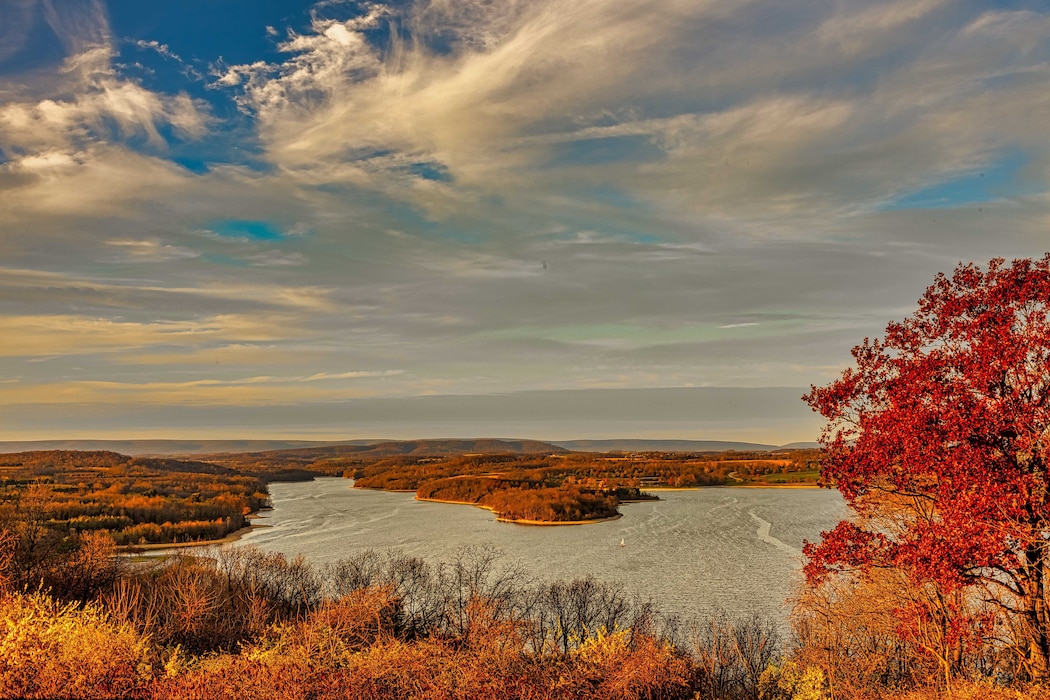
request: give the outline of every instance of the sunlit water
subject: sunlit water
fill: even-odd
[[[458,547],[487,544],[503,551],[508,563],[521,563],[538,580],[565,580],[589,574],[606,582],[621,582],[629,592],[654,601],[661,610],[686,616],[702,615],[720,607],[732,613],[756,612],[783,620],[787,610],[785,603],[800,576],[802,540],[815,540],[847,514],[838,492],[814,489],[716,488],[659,492],[661,501],[623,504],[619,520],[576,526],[525,526],[497,522],[493,513],[469,506],[415,501],[413,494],[353,489],[349,480],[325,477],[311,482],[270,484],[273,507],[254,522],[259,526],[239,542],[291,556],[302,554],[316,563],[338,560],[367,549],[396,550],[436,563],[449,560]]]

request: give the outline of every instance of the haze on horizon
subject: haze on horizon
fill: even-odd
[[[17,0],[0,4],[0,438],[388,438],[505,436],[544,439],[635,437],[741,440],[777,444],[815,439],[821,423],[798,398],[810,384],[828,383],[850,361],[850,347],[909,313],[932,278],[964,261],[1040,256],[1050,247],[1050,10],[1043,1],[821,0],[810,2],[683,0],[408,0],[393,2],[254,0]]]

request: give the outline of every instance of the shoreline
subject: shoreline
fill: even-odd
[[[573,521],[542,521],[523,519],[507,519],[497,517],[497,521],[506,523],[529,526],[546,526],[583,525],[618,520],[624,516],[618,512],[616,515],[592,519]]]
[[[505,523],[532,526],[582,525],[616,520],[624,516],[620,513],[608,517],[571,521],[544,521],[524,519],[510,519],[497,516],[496,521]],[[460,505],[467,505],[486,510],[495,514],[496,512],[493,508],[473,502],[449,500],[445,499],[421,498],[417,496],[415,500],[422,502],[427,502]]]
[[[789,489],[800,488],[821,488],[816,482],[798,483],[757,483],[747,482],[745,483],[730,483],[704,486],[682,487],[649,487],[645,489],[648,492],[699,491],[697,490],[727,488],[774,488],[778,489],[783,488]],[[628,501],[620,501],[623,503]]]
[[[452,500],[431,498],[423,498],[416,496],[414,500],[422,502],[427,502],[462,505],[468,505],[480,508],[494,512],[490,507],[484,506],[474,502]]]
[[[119,553],[134,554],[138,552],[197,547],[217,546],[238,541],[245,535],[254,530],[269,527],[269,525],[250,524],[246,526],[228,534],[222,538],[218,539],[179,542],[175,543],[155,543],[128,545],[121,545],[116,548]]]
[[[658,487],[645,487],[644,492],[662,492],[685,491],[692,491],[701,490],[705,488],[710,488],[710,486],[675,487],[668,486],[664,487],[656,486]]]
[[[775,483],[771,484],[755,483],[727,484],[726,487],[733,488],[764,488],[787,489],[818,489],[821,487],[815,483],[783,483],[779,484]]]

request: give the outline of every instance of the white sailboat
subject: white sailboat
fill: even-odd
[[[620,546],[623,547],[625,547],[625,539],[623,538],[621,538]]]

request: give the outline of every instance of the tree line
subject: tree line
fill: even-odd
[[[99,533],[121,545],[148,544],[217,539],[246,526],[246,516],[270,502],[264,480],[203,462],[129,457],[109,452],[48,451],[0,455],[0,525],[15,533],[19,541],[18,556],[31,559],[53,549],[75,550],[75,543],[88,533]]]
[[[795,474],[800,481],[815,479],[814,465],[820,461],[816,450],[798,450],[771,457],[766,453],[681,454],[677,453],[613,454],[578,453],[541,455],[499,454],[436,456],[401,456],[386,458],[347,471],[355,480],[355,487],[416,492],[418,498],[477,504],[495,511],[501,519],[511,521],[553,522],[584,521],[616,516],[621,500],[648,500],[657,498],[643,491],[640,487],[717,485],[782,481],[781,475]]]
[[[574,482],[583,487],[610,489],[666,486],[675,487],[726,485],[740,482],[740,477],[749,482],[762,483],[771,475],[795,474],[815,485],[821,457],[820,450],[811,449],[768,453],[660,453],[576,453],[541,455],[492,455],[406,456],[386,458],[369,463],[345,464],[344,475],[353,477],[359,487],[392,490],[414,491],[427,481],[465,475],[492,475],[546,483],[549,487]]]

